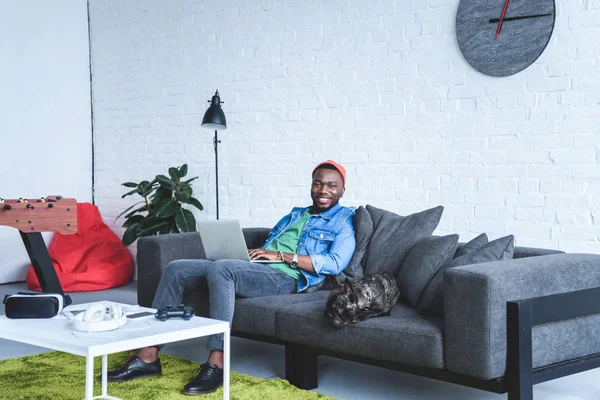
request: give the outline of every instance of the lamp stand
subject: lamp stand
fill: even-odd
[[[219,217],[219,184],[218,163],[218,144],[222,142],[218,140],[217,131],[218,130],[215,130],[215,135],[213,141],[214,148],[215,154],[215,165],[216,187],[216,218],[218,221]]]

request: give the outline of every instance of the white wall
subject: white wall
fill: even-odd
[[[208,209],[200,216],[214,218],[214,182],[212,132],[200,128],[201,118],[215,89],[220,89],[229,125],[220,148],[221,216],[240,218],[246,226],[270,226],[294,205],[309,204],[310,171],[317,162],[331,157],[346,165],[349,177],[344,204],[371,204],[404,214],[441,204],[446,208],[437,233],[458,232],[462,241],[485,231],[492,237],[514,233],[518,245],[600,253],[600,169],[598,152],[600,119],[600,1],[557,1],[556,29],[547,49],[533,66],[509,78],[490,78],[472,69],[461,56],[455,39],[454,22],[459,0],[397,1],[248,1],[226,2],[192,1],[151,1],[123,2],[115,0],[91,3],[95,130],[97,137],[97,201],[108,224],[133,200],[120,198],[122,181],[148,179],[174,165],[189,162],[191,174],[201,176],[194,189]]]
[[[8,199],[22,197],[37,198],[48,195],[61,195],[75,198],[79,201],[91,201],[91,137],[88,30],[87,25],[87,5],[85,0],[72,1],[64,0],[57,1],[27,0],[18,2],[0,1],[0,151],[0,197]],[[29,261],[18,230],[2,226],[0,230],[0,283],[24,280]],[[43,234],[47,241],[52,235]]]

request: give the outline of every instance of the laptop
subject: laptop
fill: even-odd
[[[197,229],[200,235],[205,252],[208,260],[232,259],[248,261],[255,263],[272,263],[277,261],[266,260],[264,259],[250,260],[250,259],[241,227],[238,220],[225,220],[197,221]]]

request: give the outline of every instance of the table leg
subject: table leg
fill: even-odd
[[[94,357],[90,355],[86,356],[86,395],[85,400],[89,400],[93,399],[93,372]]]
[[[107,396],[107,354],[103,355],[102,356],[102,396]]]
[[[223,396],[224,400],[229,400],[229,394],[230,372],[230,333],[229,328],[224,334],[224,374],[223,379],[224,377],[223,388]]]

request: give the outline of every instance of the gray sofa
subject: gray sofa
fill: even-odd
[[[317,356],[327,355],[433,378],[497,393],[509,393],[509,399],[531,399],[533,384],[600,366],[600,314],[600,291],[600,255],[586,254],[569,254],[547,249],[514,247],[513,259],[462,266],[446,270],[443,276],[444,316],[423,315],[403,301],[396,304],[390,316],[374,318],[336,330],[327,325],[322,316],[329,290],[237,300],[232,329],[232,335],[284,345],[286,350],[286,379],[298,387],[309,389],[317,387]],[[197,232],[140,238],[138,245],[138,301],[141,306],[150,306],[162,273],[169,262],[178,259],[200,259],[206,257]],[[193,306],[199,315],[208,315],[208,296],[203,288],[184,294],[184,303]],[[243,229],[248,248],[260,247],[266,238],[270,229],[263,228]]]

